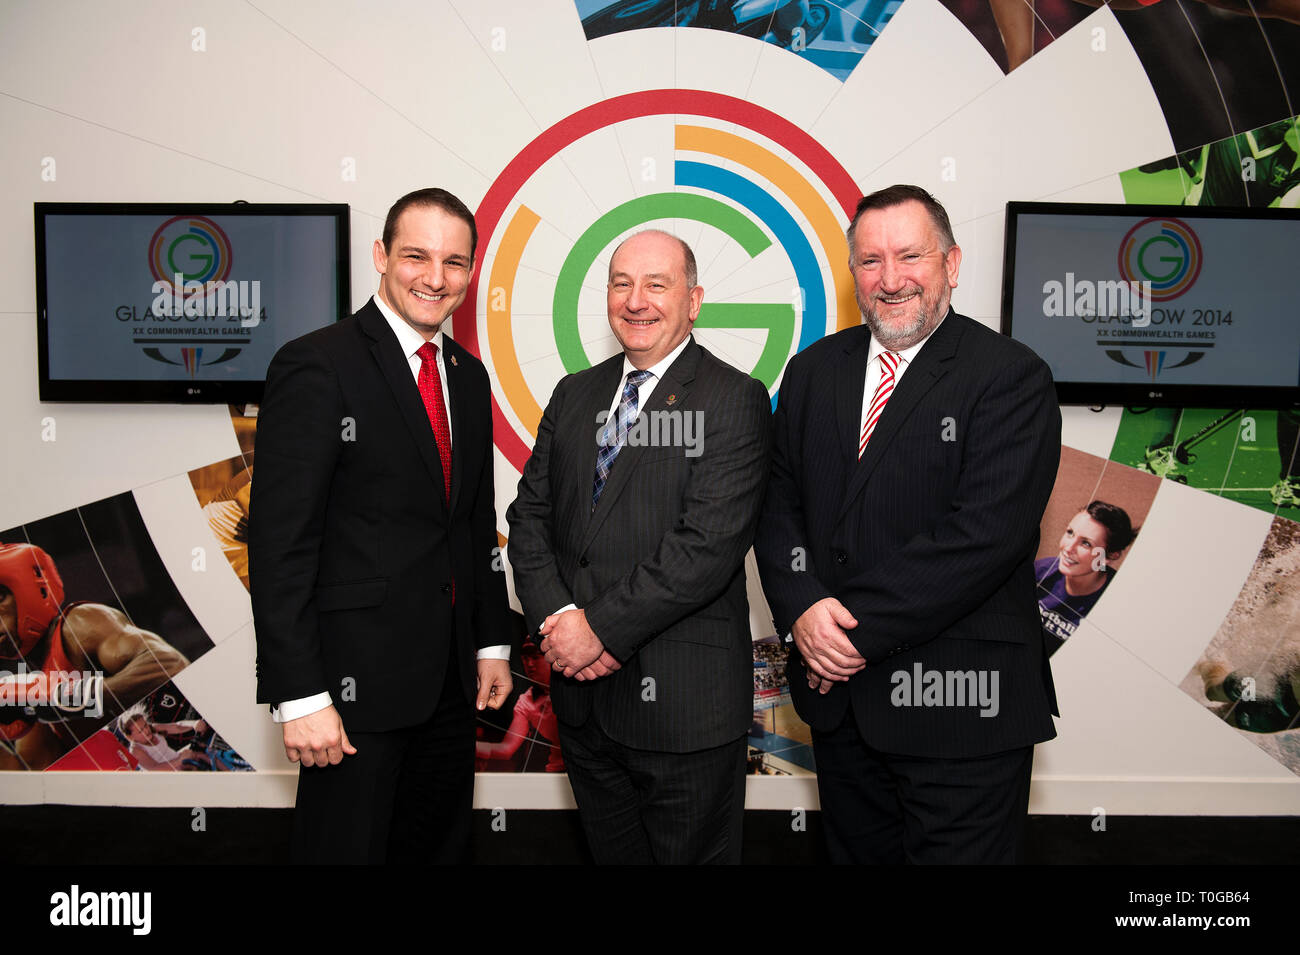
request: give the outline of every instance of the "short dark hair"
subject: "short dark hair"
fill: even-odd
[[[1106,529],[1107,537],[1105,549],[1106,553],[1115,553],[1124,551],[1133,542],[1140,528],[1133,528],[1129,515],[1122,507],[1099,500],[1092,500],[1085,509],[1089,516]]]
[[[867,195],[860,199],[846,234],[851,257],[854,244],[854,235],[857,223],[866,212],[894,207],[909,201],[921,202],[928,213],[944,244],[945,253],[956,244],[948,215],[942,205],[932,194],[918,186],[907,184],[896,184]]]
[[[398,199],[389,210],[385,221],[382,239],[385,252],[390,252],[393,239],[399,219],[406,210],[413,207],[436,207],[455,217],[459,218],[468,225],[471,237],[471,260],[475,256],[477,241],[477,231],[473,215],[465,204],[458,198],[446,190],[437,187],[421,189],[411,192]]]
[[[650,228],[641,230],[626,237],[615,248],[610,260],[612,270],[613,258],[624,243],[635,236],[647,233],[656,233],[664,235],[676,241],[679,245],[683,253],[686,282],[688,289],[693,289],[698,283],[698,271],[696,259],[692,250],[687,242],[674,234],[661,229]]]

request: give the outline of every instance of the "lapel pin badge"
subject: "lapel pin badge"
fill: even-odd
[[[671,406],[676,402],[677,398],[675,393],[669,395],[666,400],[667,405]]]
[[[450,358],[452,365],[458,367],[457,357],[453,354]]]

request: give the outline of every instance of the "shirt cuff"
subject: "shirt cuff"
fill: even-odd
[[[271,706],[271,715],[274,722],[283,723],[306,716],[324,709],[332,704],[332,700],[328,692],[322,692],[312,696],[284,702],[276,706]]]
[[[510,660],[511,647],[508,645],[503,645],[491,646],[479,649],[476,656],[477,660]]]
[[[574,610],[578,609],[575,603],[570,603],[553,612],[550,616],[553,616],[570,610]]]

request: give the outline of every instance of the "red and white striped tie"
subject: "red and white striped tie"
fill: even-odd
[[[896,379],[896,370],[900,361],[900,356],[890,351],[885,351],[880,354],[881,376],[876,388],[863,425],[858,454],[860,460],[887,402],[894,388]]]

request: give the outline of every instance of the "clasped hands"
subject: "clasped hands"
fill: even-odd
[[[588,624],[584,610],[570,609],[548,616],[539,628],[539,635],[545,638],[540,645],[546,660],[554,671],[581,681],[592,680],[609,675],[621,668],[621,664],[608,652]]]
[[[856,618],[835,597],[827,597],[813,604],[796,620],[792,628],[792,636],[804,661],[809,687],[825,695],[835,683],[846,681],[866,666],[866,662],[848,638],[845,632],[858,626]]]
[[[805,663],[810,688],[825,694],[837,682],[846,681],[867,665],[844,632],[857,626],[856,618],[835,598],[829,596],[809,607],[793,625],[792,635]],[[583,609],[571,609],[546,617],[538,631],[544,638],[541,647],[546,660],[556,672],[583,681],[606,677],[622,666],[605,648],[588,624]]]

